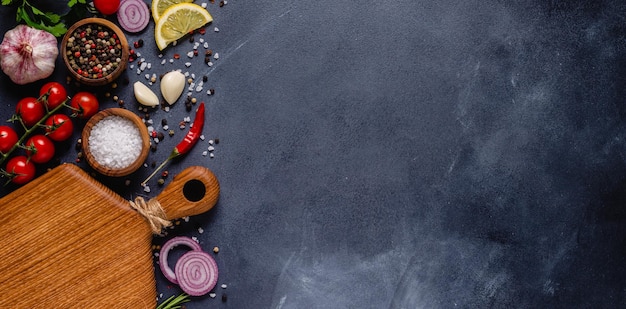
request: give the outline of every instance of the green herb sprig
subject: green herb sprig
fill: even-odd
[[[158,305],[156,309],[179,309],[183,306],[181,304],[188,302],[191,300],[189,296],[185,293],[183,293],[175,297],[174,295],[173,295],[167,299],[162,303]]]
[[[16,18],[16,23],[24,23],[34,28],[47,31],[57,37],[61,36],[67,32],[67,27],[64,20],[65,15],[61,15],[53,12],[45,12],[26,0],[1,0],[0,4],[6,6],[17,5]],[[69,0],[67,3],[71,13],[74,10],[85,10],[87,7],[87,0]]]

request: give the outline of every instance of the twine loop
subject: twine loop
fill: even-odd
[[[165,227],[171,226],[171,222],[166,219],[166,215],[163,209],[160,204],[156,198],[151,199],[147,201],[142,197],[136,197],[134,201],[129,201],[131,207],[135,210],[147,220],[154,234],[161,234],[162,229]]]

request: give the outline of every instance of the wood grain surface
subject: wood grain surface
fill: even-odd
[[[75,165],[63,164],[0,200],[0,215],[3,219],[0,229],[3,244],[0,248],[0,302],[3,307],[21,308],[154,308],[156,304],[156,291],[151,249],[152,233],[144,218],[130,208],[129,202],[92,178]],[[175,177],[172,182],[157,198],[165,201],[163,205],[168,217],[193,215],[209,210],[217,201],[219,186],[215,177],[207,168],[193,167],[185,170]],[[196,194],[189,200],[186,186],[192,188]]]

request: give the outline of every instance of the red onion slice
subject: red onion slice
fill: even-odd
[[[120,25],[123,29],[129,32],[134,33],[142,31],[148,25],[150,18],[150,11],[147,5],[144,1],[140,0],[123,0],[120,4],[117,14],[117,18]]]
[[[192,296],[201,296],[206,294],[214,288],[218,279],[218,270],[216,262],[208,253],[201,251],[189,251],[182,256],[177,262],[175,268],[175,272],[180,288],[186,293]]]
[[[173,248],[178,245],[184,245],[190,248],[194,251],[202,251],[201,247],[197,242],[190,238],[182,236],[178,236],[180,237],[175,237],[166,242],[162,247],[159,254],[159,265],[161,270],[163,274],[167,279],[173,283],[178,284],[178,281],[174,271],[169,267],[168,262],[168,257],[169,251]]]

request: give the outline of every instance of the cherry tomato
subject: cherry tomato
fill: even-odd
[[[48,137],[54,141],[62,141],[66,140],[72,136],[73,130],[73,124],[71,120],[67,115],[63,114],[54,114],[47,119],[45,123],[45,130]]]
[[[16,110],[16,115],[21,118],[23,122],[27,127],[31,127],[44,117],[45,113],[46,113],[44,105],[35,98],[33,97],[27,97],[22,99],[17,103]]]
[[[18,184],[24,184],[34,179],[36,172],[36,168],[34,163],[30,162],[26,156],[17,156],[12,158],[7,162],[5,170],[11,175],[11,182]]]
[[[42,86],[39,93],[40,97],[47,93],[47,100],[44,101],[48,108],[50,110],[62,104],[67,98],[67,92],[63,85],[57,82],[48,82]]]
[[[55,153],[55,149],[54,144],[49,138],[42,134],[38,134],[33,136],[29,138],[25,144],[27,156],[29,157],[32,162],[41,164],[50,161],[53,157]]]
[[[75,109],[76,116],[83,118],[88,118],[92,116],[98,112],[99,107],[99,103],[96,97],[92,93],[86,92],[77,92],[72,98],[70,102],[71,107]]]
[[[17,143],[19,138],[17,134],[14,129],[8,126],[0,126],[0,152],[3,153],[7,153],[13,146],[13,145]]]
[[[110,15],[114,13],[118,10],[120,4],[120,0],[94,0],[93,2],[96,9],[105,15]]]

